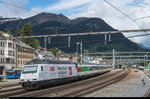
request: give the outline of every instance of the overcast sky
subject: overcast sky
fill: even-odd
[[[150,17],[148,18],[137,20],[136,19],[137,24],[114,8],[107,3],[103,0],[0,0],[1,1],[3,1],[20,6],[25,8],[29,10],[27,11],[23,10],[13,6],[0,2],[0,16],[5,17],[17,17],[26,18],[37,14],[41,12],[48,12],[58,14],[62,13],[63,14],[71,19],[73,19],[79,17],[97,17],[103,19],[107,23],[114,28],[119,30],[132,29],[140,29],[139,26],[145,29],[150,28]],[[141,17],[150,16],[150,0],[106,0],[107,1],[116,7],[124,13],[133,19],[139,18]],[[147,37],[140,37],[132,38],[131,40],[138,43],[142,43],[146,46],[149,46],[150,48],[150,42],[149,44],[150,38],[150,36],[145,36]],[[129,34],[123,34],[126,36],[130,36],[139,34],[143,34],[141,33],[131,33]],[[137,6],[139,5],[140,7]]]

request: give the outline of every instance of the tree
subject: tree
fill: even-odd
[[[55,47],[52,48],[48,51],[51,51],[56,58],[57,52],[57,48]]]
[[[20,36],[30,36],[34,33],[32,33],[32,29],[29,23],[26,23],[22,28],[20,32]],[[29,44],[30,46],[30,43],[34,40],[31,38],[26,38],[22,39],[23,42]],[[32,45],[31,44],[31,46],[32,46]]]
[[[17,38],[19,36],[21,36],[21,31],[20,27],[17,27],[16,34]]]
[[[39,49],[40,49],[40,41],[37,39],[31,39],[31,42],[27,43],[34,48]]]
[[[21,32],[22,36],[31,36],[33,34],[31,26],[29,23],[26,23],[22,28]]]
[[[7,30],[7,34],[10,34],[11,35],[10,29],[8,32]]]
[[[30,24],[28,23],[27,23],[22,27],[21,31],[19,27],[17,27],[16,36],[29,36],[33,35],[32,29]],[[40,45],[40,41],[36,39],[30,38],[25,38],[21,40],[23,42],[29,45],[34,48],[39,49]]]

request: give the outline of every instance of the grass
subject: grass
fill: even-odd
[[[7,82],[7,80],[3,80],[1,81],[0,82],[0,83]]]

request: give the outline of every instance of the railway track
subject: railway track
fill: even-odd
[[[145,97],[150,97],[150,88],[148,91],[144,96]]]
[[[125,71],[120,73],[116,75],[114,75],[105,79],[101,80],[97,80],[94,82],[93,80],[93,83],[88,83],[85,85],[76,87],[68,90],[64,90],[64,91],[51,94],[52,95],[48,94],[40,97],[81,97],[87,94],[97,90],[104,87],[116,82],[120,80],[126,76],[130,71],[129,69],[129,71]]]
[[[20,86],[16,86],[14,87],[9,87],[8,89],[0,90],[0,96],[3,92],[4,93],[16,90],[22,89],[22,87]]]
[[[93,91],[95,91],[106,86],[111,84],[122,79],[123,78],[131,71],[129,70],[125,70],[123,71],[118,71],[113,73],[111,72],[112,73],[107,73],[103,75],[91,78],[84,80],[63,85],[56,86],[52,87],[39,90],[26,91],[21,88],[19,89],[3,92],[0,91],[0,97],[80,97],[84,95]]]
[[[4,84],[6,85],[0,84],[0,88],[5,88],[17,86],[20,84],[18,83],[14,83],[16,84]]]
[[[150,97],[150,88],[148,91],[144,96],[145,97]],[[144,72],[150,79],[150,74],[149,76],[144,70]]]

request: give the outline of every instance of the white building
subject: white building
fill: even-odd
[[[55,57],[52,52],[48,51],[44,50],[46,51],[40,50],[37,49],[35,52],[35,58],[46,59],[56,60]]]
[[[58,60],[69,61],[71,57],[71,56],[67,54],[63,54],[59,56],[58,59]]]
[[[94,60],[90,60],[89,62],[91,63],[98,64],[102,64],[102,58],[94,58]]]
[[[5,71],[9,70],[7,69],[12,69],[16,67],[16,41],[8,39],[6,39],[6,37],[10,37],[10,35],[5,33],[1,31],[0,32],[0,75],[6,74],[5,73]]]

